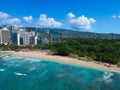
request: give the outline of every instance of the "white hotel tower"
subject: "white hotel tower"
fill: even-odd
[[[4,28],[0,30],[0,44],[5,44],[5,45],[9,43],[10,43],[10,34],[9,30],[5,27]]]

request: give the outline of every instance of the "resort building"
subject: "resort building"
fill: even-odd
[[[24,29],[23,28],[19,28],[18,31],[20,39],[20,45],[23,45],[23,41]]]
[[[0,44],[3,44],[8,45],[6,44],[10,43],[10,34],[9,30],[5,27],[4,28],[0,30]]]
[[[35,32],[35,36],[37,36],[37,28],[35,27],[27,27],[25,28],[26,32]]]
[[[34,31],[30,31],[32,32],[29,32],[31,37],[33,36],[37,36],[36,35]]]
[[[13,36],[12,40],[12,44],[19,45],[20,45],[20,37],[19,33],[15,32],[16,33],[12,33],[12,38]]]
[[[31,36],[30,39],[30,44],[33,45],[37,45],[37,36]]]
[[[9,32],[10,30],[10,35],[13,35],[11,34],[18,31],[18,27],[15,25],[10,25],[12,26],[8,26]]]
[[[28,32],[24,32],[23,37],[23,45],[29,45],[30,43],[30,33]]]
[[[45,44],[59,42],[59,38],[55,37],[50,33],[48,29],[44,30],[39,29],[41,28],[31,27],[19,27],[15,25],[8,26],[4,25],[0,25],[0,44],[6,44],[8,43],[18,45],[30,45]],[[4,26],[4,30],[3,28]]]

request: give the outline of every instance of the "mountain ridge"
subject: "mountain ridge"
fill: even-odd
[[[44,30],[48,30],[52,36],[54,36],[64,38],[93,38],[96,39],[94,38],[107,39],[120,39],[120,34],[112,33],[102,33],[88,32],[77,31],[66,29],[51,28],[38,28],[38,33],[42,33],[42,34],[46,31]]]

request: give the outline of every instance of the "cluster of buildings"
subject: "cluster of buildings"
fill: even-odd
[[[8,26],[1,26],[0,24],[0,44],[5,44],[5,45],[9,44],[20,45],[30,45],[45,44],[50,43],[52,42],[51,35],[50,36],[49,31],[46,30],[42,38],[37,31],[37,28],[35,27],[24,27],[20,28],[14,25]]]

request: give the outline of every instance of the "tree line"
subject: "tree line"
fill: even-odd
[[[77,38],[75,39],[66,39],[64,40],[60,43],[52,44],[48,44],[41,47],[44,49],[49,49],[55,52],[55,54],[61,55],[64,56],[75,55],[79,57],[85,57],[90,58],[94,60],[108,63],[120,65],[120,39],[89,39],[81,38]]]
[[[48,49],[54,52],[54,54],[65,56],[69,56],[73,55],[71,56],[81,57],[85,57],[98,61],[102,62],[106,62],[108,63],[120,65],[120,39],[95,39],[79,38],[70,38],[68,39],[62,39],[62,41],[58,43],[52,44],[39,45],[33,46],[27,45],[29,46],[25,46],[9,45],[1,45],[0,48],[2,50],[14,50],[18,51],[16,50],[26,49],[33,50],[44,49]]]

